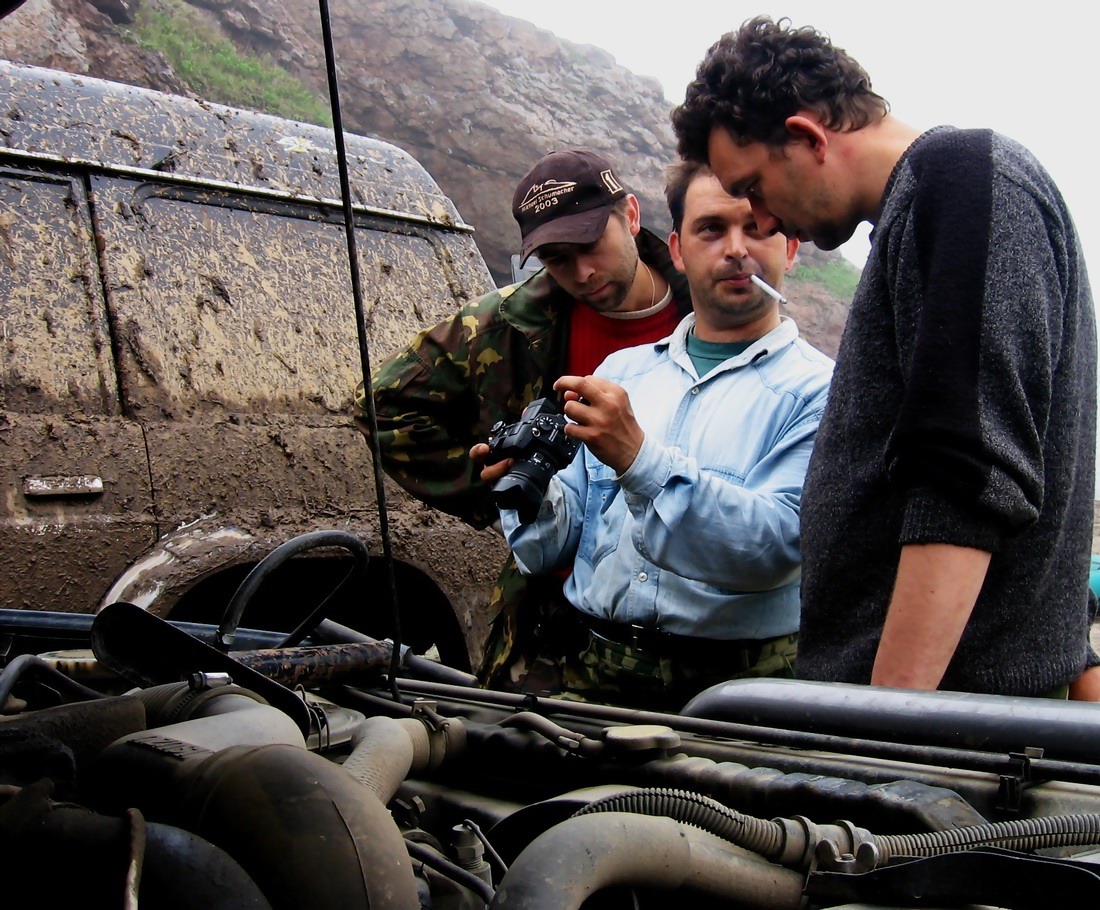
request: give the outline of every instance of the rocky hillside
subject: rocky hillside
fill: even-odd
[[[670,106],[656,80],[632,74],[600,48],[563,41],[551,33],[468,0],[334,0],[332,18],[346,129],[389,140],[411,152],[431,173],[477,231],[478,245],[497,280],[508,280],[510,255],[518,246],[518,233],[509,211],[515,183],[538,156],[571,143],[598,148],[618,163],[623,179],[642,201],[643,221],[658,232],[667,232],[668,222],[662,192],[664,166],[675,154],[668,116]],[[181,32],[197,31],[200,44],[228,38],[234,54],[268,61],[299,81],[318,100],[327,96],[316,0],[49,0],[30,0],[0,24],[0,56],[19,62],[47,66],[243,106],[261,106],[233,96],[234,86],[198,72]],[[812,342],[835,354],[855,271],[836,255],[806,247],[802,255],[804,280],[788,284],[792,312]],[[153,34],[148,22],[155,15],[172,27]]]

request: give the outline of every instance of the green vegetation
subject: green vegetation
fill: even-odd
[[[320,125],[331,126],[331,118],[327,108],[303,82],[288,74],[268,58],[259,58],[240,51],[213,27],[202,22],[196,14],[174,0],[142,5],[133,29],[133,36],[145,49],[162,52],[182,79],[204,98],[211,101]]]
[[[817,284],[824,287],[831,295],[847,300],[851,300],[862,273],[856,266],[844,259],[839,259],[829,262],[821,267],[809,267],[800,263],[786,279],[787,283]]]

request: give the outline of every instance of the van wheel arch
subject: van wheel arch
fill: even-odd
[[[206,549],[191,547],[196,556],[179,545],[180,541],[164,539],[118,579],[99,606],[118,600],[130,601],[163,618],[218,625],[237,587],[257,563],[281,541],[267,544],[237,530],[231,541],[227,528],[200,535],[207,541],[217,539],[219,546]],[[303,554],[285,563],[259,589],[241,619],[240,626],[289,632],[339,584],[353,564],[349,554],[331,549],[320,555]],[[401,609],[402,641],[418,655],[435,651],[442,663],[469,672],[471,657],[463,624],[442,588],[427,573],[413,564],[395,559],[394,569]],[[388,608],[388,584],[381,559],[375,555],[365,577],[355,586],[345,583],[325,610],[328,617],[377,638],[392,637],[393,630]],[[193,527],[186,542],[195,541]]]
[[[410,646],[414,653],[423,654],[434,650],[444,664],[469,672],[471,663],[461,624],[444,593],[426,573],[407,563],[395,561],[394,568],[401,608],[402,643]],[[301,556],[280,567],[273,582],[260,589],[242,617],[241,626],[289,631],[335,588],[351,566],[350,557],[317,557]],[[387,606],[389,588],[378,565],[369,570],[364,584],[355,590],[347,583],[335,594],[325,616],[377,638],[389,638],[393,635],[392,622]],[[176,620],[218,624],[234,592],[254,566],[254,562],[230,566],[199,581],[179,598],[169,616]]]

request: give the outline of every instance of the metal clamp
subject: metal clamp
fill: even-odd
[[[1000,774],[998,792],[995,803],[997,809],[1005,812],[1020,813],[1023,792],[1033,785],[1031,761],[1043,758],[1044,750],[1038,747],[1026,747],[1022,753],[1010,753],[1008,759],[1010,768],[1007,773]]]

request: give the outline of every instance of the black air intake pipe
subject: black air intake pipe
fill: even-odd
[[[418,910],[418,901],[412,867],[401,834],[382,802],[335,763],[305,750],[300,731],[286,715],[229,686],[201,704],[200,717],[124,737],[103,751],[96,769],[115,812],[135,805],[150,818],[194,832],[229,853],[253,879],[276,910],[310,910],[319,906]],[[173,714],[181,708],[157,692],[151,699]]]
[[[857,685],[778,679],[746,679],[727,682],[703,691],[688,703],[682,714],[692,717],[915,745],[942,746],[994,752],[1022,752],[1029,747],[1042,748],[1044,758],[1100,763],[1100,705],[1054,699],[995,696],[966,693],[916,691]]]
[[[48,799],[48,787],[39,784],[20,790],[8,799],[0,816],[0,844],[5,860],[5,887],[13,893],[36,893],[43,905],[54,906],[48,895],[58,879],[79,884],[81,905],[96,907],[148,906],[164,910],[270,910],[270,905],[254,882],[226,852],[190,833],[170,826],[146,822],[140,813],[132,809],[122,817],[106,817],[80,807],[56,803]],[[64,884],[52,892],[61,905],[65,888]]]

